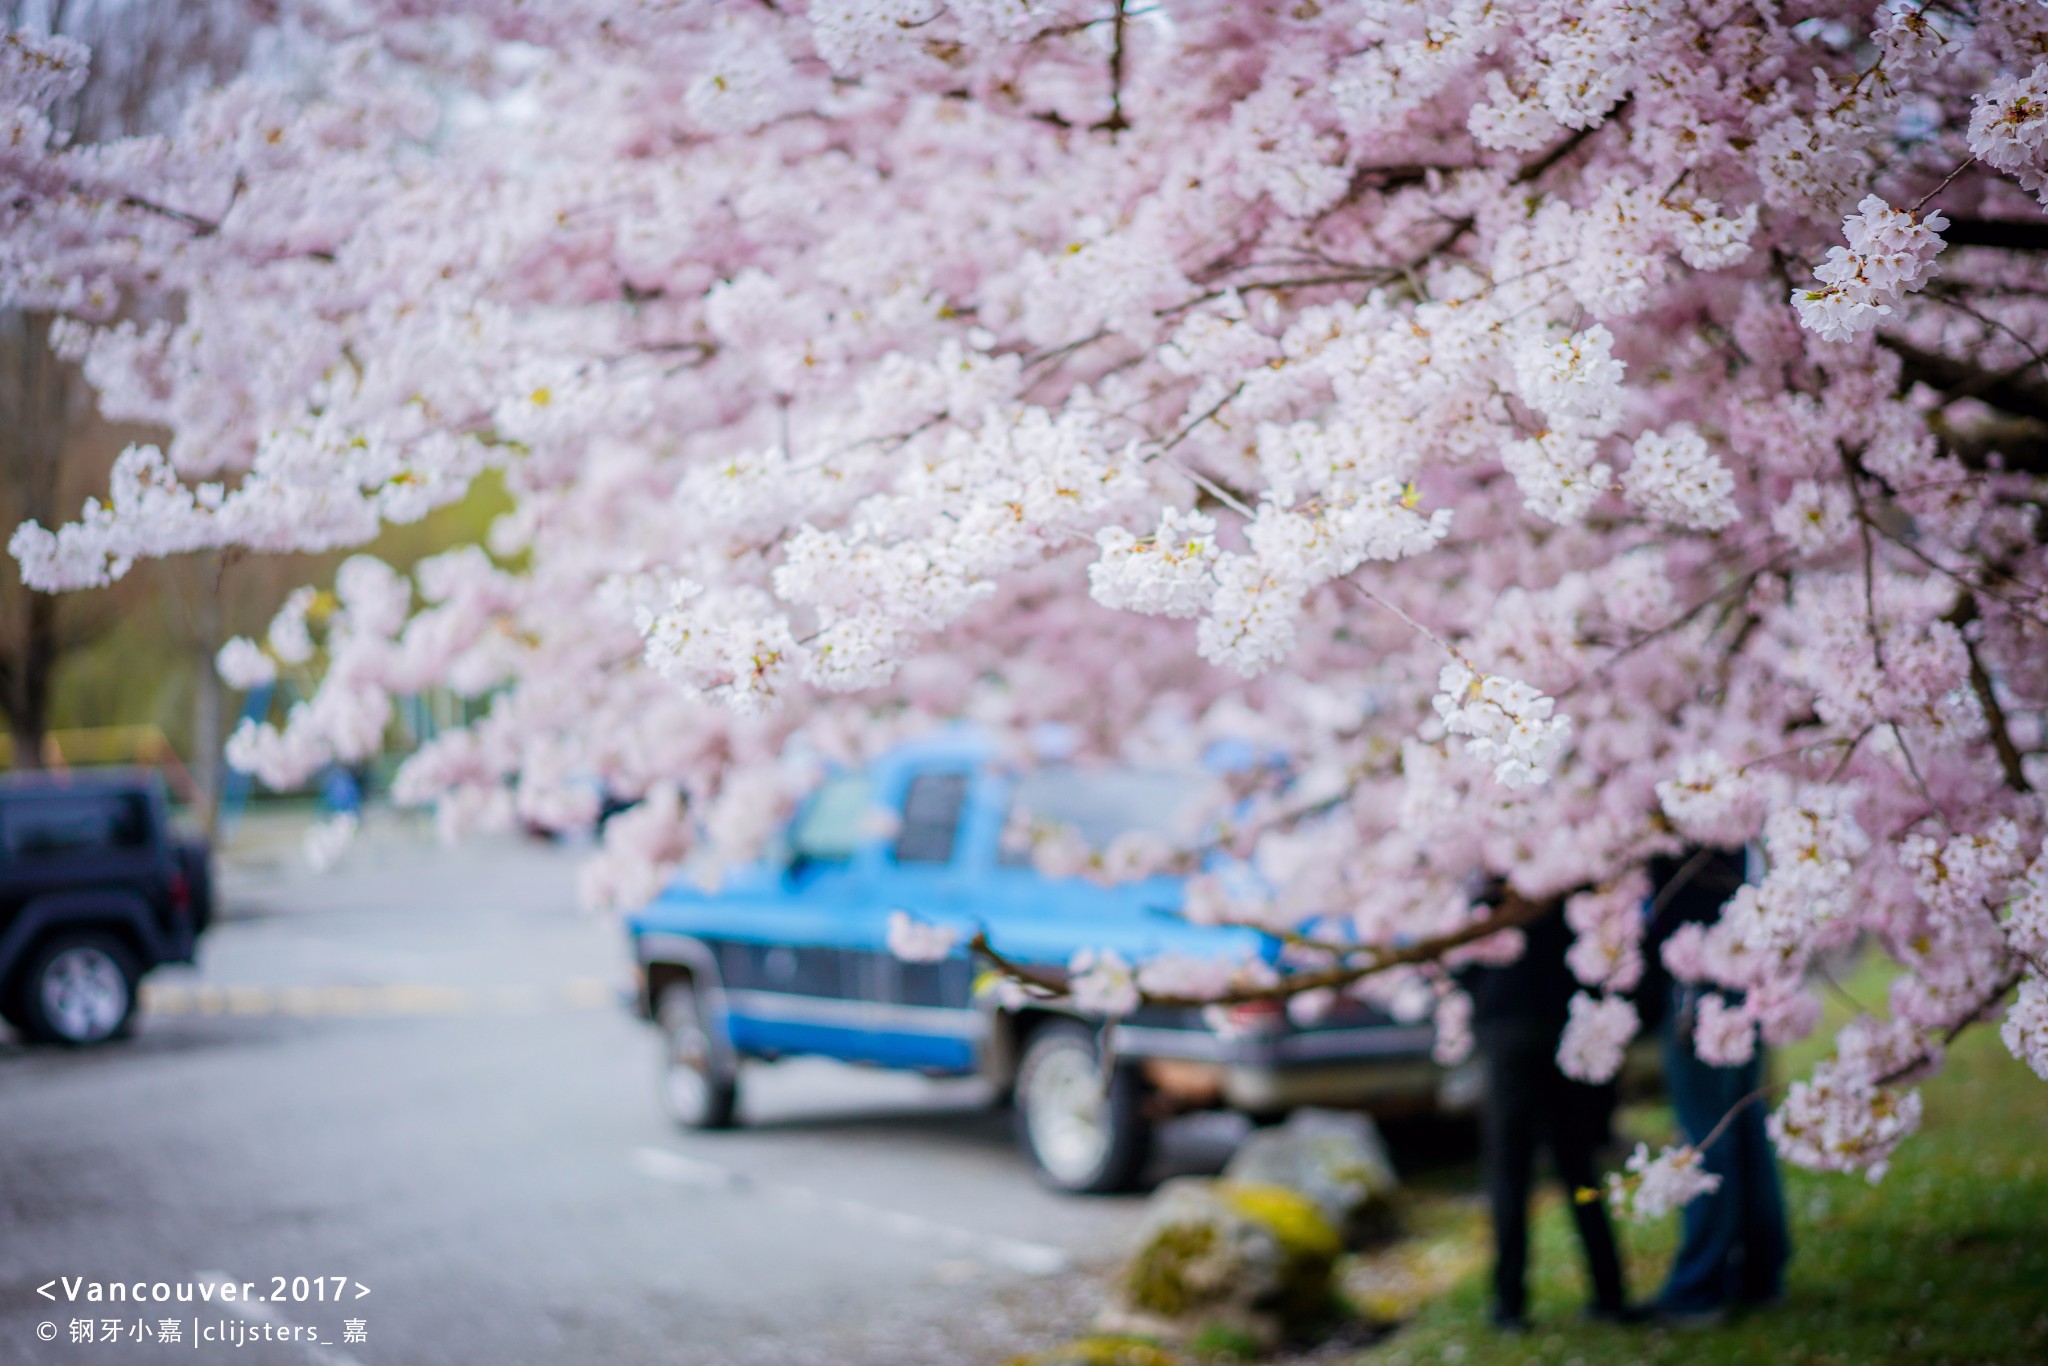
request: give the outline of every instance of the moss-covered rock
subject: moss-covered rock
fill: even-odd
[[[1159,1188],[1141,1230],[1139,1244],[1119,1278],[1115,1303],[1105,1320],[1109,1326],[1143,1331],[1181,1342],[1218,1333],[1268,1347],[1330,1314],[1335,1303],[1333,1268],[1343,1249],[1341,1239],[1311,1199],[1284,1187],[1267,1184],[1182,1178]]]
[[[1044,1351],[1011,1358],[1003,1366],[1181,1366],[1181,1361],[1151,1339],[1118,1335],[1098,1335],[1084,1338]]]
[[[1283,1186],[1311,1199],[1349,1247],[1356,1248],[1388,1238],[1396,1232],[1394,1199],[1399,1185],[1384,1143],[1371,1119],[1363,1114],[1318,1110],[1297,1111],[1283,1126],[1256,1131],[1242,1144],[1223,1174],[1232,1181]]]

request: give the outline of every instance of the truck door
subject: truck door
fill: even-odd
[[[882,880],[886,936],[886,915],[899,910],[924,921],[967,928],[970,809],[976,777],[971,768],[913,768],[897,780],[899,824],[885,856]],[[973,964],[963,950],[936,963],[904,963],[887,950],[886,937],[869,964],[870,976],[864,985],[878,1004],[871,1017],[877,1060],[934,1072],[972,1071],[983,1022],[972,1006]]]

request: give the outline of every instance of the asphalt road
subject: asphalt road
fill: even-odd
[[[204,942],[199,967],[159,972],[134,1040],[73,1054],[0,1043],[0,1363],[203,1361],[276,1364],[596,1363],[895,1366],[989,1362],[1088,1317],[1093,1268],[1118,1256],[1139,1213],[1137,1200],[1061,1198],[1035,1187],[999,1113],[977,1087],[796,1061],[750,1073],[740,1132],[683,1136],[658,1113],[652,1032],[617,1003],[625,962],[617,927],[574,910],[575,851],[509,840],[443,850],[412,826],[377,821],[334,871],[315,877],[285,839],[247,838],[220,873],[225,917]],[[1211,1116],[1169,1132],[1166,1166],[1193,1171],[1220,1165],[1239,1130]],[[88,1282],[166,1284],[166,1305],[85,1301]],[[201,1301],[218,1278],[253,1287],[256,1302]],[[94,1342],[74,1342],[75,1321],[90,1319]],[[178,1341],[150,1334],[175,1318]]]

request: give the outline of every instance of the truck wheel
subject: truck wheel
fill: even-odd
[[[692,1130],[728,1129],[735,1123],[738,1097],[737,1067],[727,1051],[717,1047],[712,1028],[693,985],[681,980],[664,987],[658,998],[656,1015],[663,1037],[662,1093],[669,1115],[680,1127]]]
[[[100,1043],[124,1034],[131,1025],[136,1005],[139,974],[133,955],[120,940],[100,932],[70,932],[52,936],[37,947],[20,982],[20,1009],[25,1033],[34,1040],[77,1046]]]
[[[1106,1089],[1094,1030],[1078,1022],[1059,1020],[1032,1033],[1017,1075],[1014,1104],[1018,1133],[1042,1180],[1053,1188],[1072,1193],[1106,1193],[1130,1189],[1138,1179],[1151,1149],[1151,1126],[1142,1111],[1141,1081],[1124,1067],[1113,1070]]]

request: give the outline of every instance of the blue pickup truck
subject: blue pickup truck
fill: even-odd
[[[1179,916],[1183,882],[1168,876],[1112,885],[1044,875],[1002,838],[1015,809],[1074,829],[1097,848],[1129,828],[1165,829],[1200,776],[1091,766],[1008,771],[971,732],[952,732],[897,748],[863,770],[832,776],[805,801],[772,856],[730,874],[714,893],[682,878],[627,921],[639,975],[638,1007],[664,1034],[664,1096],[675,1121],[688,1128],[723,1128],[735,1123],[743,1062],[810,1054],[935,1075],[981,1075],[1014,1100],[1020,1140],[1047,1184],[1077,1193],[1127,1189],[1145,1164],[1154,1119],[1177,1110],[1227,1106],[1266,1118],[1305,1104],[1434,1109],[1448,1077],[1430,1061],[1430,1027],[1398,1024],[1361,1006],[1345,1006],[1312,1027],[1296,1027],[1271,1003],[1239,1008],[1219,1031],[1199,1011],[1146,1007],[1116,1024],[1107,1075],[1098,1055],[1103,1025],[1062,1002],[1019,1002],[961,948],[940,962],[902,962],[886,945],[891,913],[974,934],[1013,962],[1060,970],[1080,948],[1113,949],[1133,963],[1164,952],[1235,960],[1278,955],[1278,942],[1249,928],[1192,925]]]

